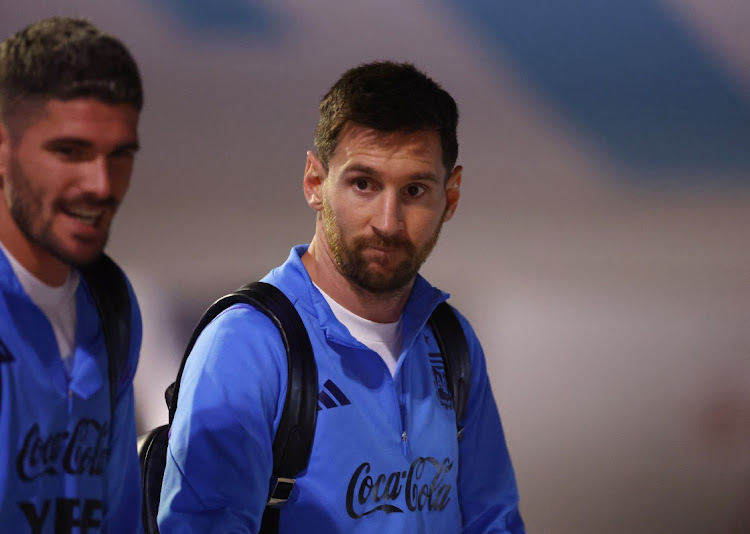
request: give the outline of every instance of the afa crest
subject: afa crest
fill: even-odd
[[[430,353],[429,355],[430,363],[438,397],[442,406],[447,409],[453,410],[453,404],[451,395],[448,388],[446,375],[443,360],[440,353]]]

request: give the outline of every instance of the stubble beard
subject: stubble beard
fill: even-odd
[[[413,243],[399,236],[354,237],[348,243],[344,238],[330,206],[324,197],[322,215],[326,237],[339,272],[353,284],[370,293],[383,296],[397,292],[413,282],[417,274],[437,243],[443,222],[442,218],[433,234],[426,244],[418,249]],[[371,247],[378,247],[401,250],[406,258],[389,271],[378,269],[371,264],[385,265],[388,260],[366,260],[363,251]]]
[[[10,189],[9,210],[12,219],[29,242],[64,263],[76,267],[84,266],[99,258],[108,240],[109,232],[106,232],[99,247],[92,252],[84,256],[71,254],[66,251],[64,246],[54,234],[52,226],[52,217],[46,220],[43,219],[43,209],[41,195],[31,187],[30,182],[15,161],[11,166],[12,173],[7,174],[6,179],[13,184]],[[52,207],[52,213],[60,211],[64,201],[58,198]]]

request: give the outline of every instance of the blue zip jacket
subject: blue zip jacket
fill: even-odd
[[[131,334],[129,359],[126,371],[118,383],[115,420],[111,421],[108,361],[98,312],[83,278],[76,292],[77,317],[74,364],[69,380],[64,367],[52,327],[45,315],[29,298],[15,276],[4,254],[0,251],[0,531],[18,534],[70,534],[86,533],[130,534],[142,532],[140,508],[140,478],[137,454],[132,380],[137,366],[142,330],[140,312],[131,287]]]
[[[379,355],[354,339],[333,314],[321,293],[313,286],[301,259],[308,246],[295,247],[286,262],[263,278],[289,296],[308,330],[318,368],[319,388],[317,426],[309,467],[299,478],[280,516],[280,532],[361,533],[523,533],[515,478],[486,371],[482,348],[464,316],[459,317],[468,339],[472,362],[472,384],[463,440],[457,441],[455,421],[439,350],[426,321],[436,305],[448,296],[418,277],[403,314],[403,348],[394,378]],[[272,443],[282,410],[286,391],[286,354],[277,330],[266,316],[246,305],[235,305],[218,316],[200,335],[188,360],[182,378],[179,400],[171,432],[159,514],[160,533],[257,533],[268,493],[272,464]]]

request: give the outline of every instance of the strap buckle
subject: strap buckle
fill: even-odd
[[[292,478],[278,477],[271,491],[267,504],[267,506],[281,507],[289,498],[296,482],[296,480]]]

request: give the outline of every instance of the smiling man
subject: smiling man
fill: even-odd
[[[437,242],[442,225],[454,216],[460,195],[463,168],[456,166],[458,113],[454,99],[434,81],[408,63],[376,62],[346,71],[323,99],[315,138],[316,154],[308,151],[303,181],[305,198],[317,217],[312,243],[293,248],[287,261],[263,278],[287,295],[302,319],[311,340],[318,369],[318,414],[310,465],[298,477],[275,525],[263,517],[273,465],[272,445],[288,388],[285,349],[277,330],[264,314],[246,305],[235,305],[222,313],[204,329],[186,362],[170,439],[159,514],[160,533],[256,532],[375,533],[524,533],[518,507],[518,490],[479,342],[466,319],[457,314],[468,342],[471,362],[470,396],[461,439],[457,434],[455,415],[436,338],[427,322],[434,309],[449,297],[418,274]]]
[[[100,259],[108,237],[112,220],[128,188],[138,144],[137,126],[142,103],[142,86],[137,66],[123,43],[84,20],[58,17],[35,22],[0,44],[0,297],[0,523],[7,532],[40,533],[104,532],[130,534],[141,531],[138,459],[136,451],[132,380],[136,368],[141,339],[140,313],[130,285],[126,283],[130,304],[126,320],[130,325],[129,349],[123,372],[111,389],[109,365],[101,321],[88,284],[80,269]]]

